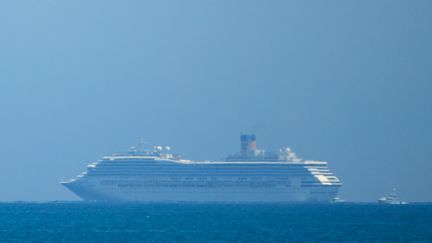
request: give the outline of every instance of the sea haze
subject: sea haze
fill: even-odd
[[[149,241],[158,242],[210,242],[231,241],[254,242],[283,242],[306,241],[312,242],[337,241],[345,242],[350,241],[401,242],[413,241],[432,242],[432,204],[416,205],[339,204],[208,204],[190,204],[186,203],[170,204],[114,204],[62,202],[60,203],[0,203],[0,241],[29,241],[44,242],[53,241],[86,242],[92,241],[105,242],[112,241],[135,242]]]
[[[78,198],[58,183],[62,179],[70,179],[82,172],[88,164],[106,155],[126,150],[142,136],[149,144],[170,146],[185,159],[202,160],[220,160],[238,151],[238,137],[242,132],[256,134],[258,148],[274,151],[288,145],[303,159],[329,161],[329,168],[343,183],[339,196],[350,201],[375,201],[396,187],[402,201],[432,202],[431,184],[432,90],[432,0],[294,1],[272,0],[230,1],[226,0],[182,1],[175,0],[153,1],[78,0],[70,1],[39,0],[35,1],[0,1],[0,135],[0,185],[5,185],[0,192],[0,201],[33,200],[40,201],[73,200]]]

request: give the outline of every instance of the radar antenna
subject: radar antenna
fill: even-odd
[[[131,146],[129,149],[130,152],[141,152],[145,151],[147,146],[148,142],[145,141],[144,138],[141,137],[137,144],[135,146]]]

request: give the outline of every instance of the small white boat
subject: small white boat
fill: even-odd
[[[391,204],[395,205],[406,204],[408,203],[401,201],[399,201],[397,196],[396,193],[396,189],[394,188],[392,193],[391,193],[386,196],[382,197],[378,199],[378,203],[383,204]]]

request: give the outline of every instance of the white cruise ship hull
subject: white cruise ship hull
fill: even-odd
[[[113,187],[107,187],[89,188],[85,186],[77,186],[66,182],[65,186],[72,191],[82,199],[86,201],[118,201],[147,202],[237,202],[328,202],[333,198],[337,196],[338,188],[332,187],[323,188],[319,189],[318,193],[312,193],[308,191],[300,190],[296,192],[287,188],[239,189],[224,188],[216,189],[195,188],[193,189],[162,189],[158,188],[136,189],[130,190]]]
[[[176,202],[180,201],[193,202],[328,202],[337,195],[341,182],[328,171],[326,162],[309,161],[296,163],[288,162],[186,162],[163,159],[143,157],[124,158],[118,157],[105,157],[104,159],[90,166],[87,172],[80,176],[62,184],[84,200],[89,201],[127,201],[150,202]]]

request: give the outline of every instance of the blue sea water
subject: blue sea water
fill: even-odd
[[[7,242],[164,242],[354,242],[432,242],[432,205],[397,205],[351,204],[332,205],[308,204],[189,204],[185,203],[171,204],[113,204],[59,202],[55,203],[0,203],[0,242]]]

